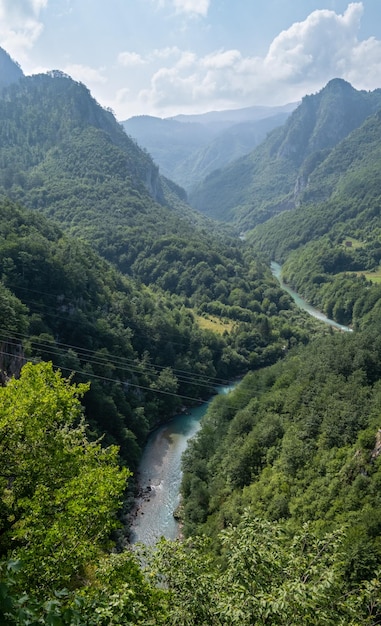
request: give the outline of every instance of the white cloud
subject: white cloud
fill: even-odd
[[[64,67],[62,70],[74,79],[85,84],[85,85],[90,87],[94,84],[103,84],[107,82],[107,80],[103,73],[102,69],[93,68],[89,66],[78,64],[71,64]]]
[[[48,4],[48,0],[31,0],[31,5],[36,15],[38,15],[41,9],[46,8]]]
[[[176,48],[167,50],[166,54],[155,51],[156,66],[151,57],[152,69],[150,84],[140,91],[137,104],[161,115],[169,115],[182,111],[200,111],[215,108],[238,107],[256,103],[267,104],[278,104],[298,99],[307,93],[319,90],[333,77],[342,77],[358,88],[372,89],[380,86],[381,42],[373,38],[359,41],[358,36],[364,7],[362,2],[352,2],[341,15],[331,10],[315,10],[302,22],[295,23],[278,35],[273,41],[264,57],[244,56],[236,49],[215,51],[201,57],[190,51],[181,51]],[[159,60],[167,62],[161,67],[157,65]]]
[[[41,11],[46,8],[48,4],[48,0],[0,0],[0,45],[15,58],[22,60],[25,56],[26,51],[31,49],[41,34],[43,27],[43,22],[39,19]]]
[[[312,12],[305,21],[293,24],[288,30],[281,33],[272,42],[265,60],[265,67],[270,71],[272,76],[297,82],[307,76],[323,77],[332,73],[343,72],[345,66],[352,62],[352,53],[358,46],[357,36],[363,11],[363,3],[351,3],[343,15],[337,15],[334,11],[326,10],[319,10]]]
[[[210,4],[210,0],[173,0],[173,3],[177,12],[181,12],[191,14],[199,15],[205,17],[207,16],[208,11]]]
[[[352,50],[351,63],[346,66],[345,73],[346,79],[360,89],[370,89],[381,86],[381,78],[380,74],[381,60],[381,42],[372,37],[372,38],[360,43]]]
[[[174,47],[168,47],[160,49],[155,49],[152,54],[153,58],[162,59],[167,59],[171,57],[172,56],[177,56],[181,55],[181,50],[176,46],[172,46]]]
[[[239,61],[241,60],[241,53],[237,50],[229,50],[225,51],[220,51],[212,53],[203,58],[203,65],[208,68],[218,70],[231,68],[233,66]]]
[[[206,17],[210,6],[210,0],[156,0],[156,4],[160,7],[158,8],[173,7],[178,14],[185,14],[191,16],[197,16]]]
[[[141,55],[135,52],[130,52],[126,51],[119,54],[118,59],[119,64],[125,67],[134,67],[145,64],[146,62]]]

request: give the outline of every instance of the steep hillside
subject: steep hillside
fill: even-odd
[[[103,109],[96,103],[85,86],[58,72],[28,77],[5,89],[0,98],[0,192],[13,200],[53,218],[72,234],[88,240],[106,257],[130,272],[135,259],[145,246],[148,257],[151,242],[159,237],[179,233],[189,240],[198,241],[196,226],[207,227],[206,221],[185,203],[183,190],[159,176],[158,169],[149,155],[138,147],[126,134],[110,112]]]
[[[89,420],[121,445],[123,454],[133,466],[149,429],[173,412],[185,400],[190,402],[211,392],[216,381],[274,361],[283,354],[284,339],[296,314],[266,269],[251,256],[244,256],[244,247],[237,237],[214,230],[184,202],[184,192],[170,181],[160,177],[152,159],[133,142],[111,114],[96,103],[85,86],[58,72],[25,78],[3,90],[0,101],[0,192],[7,200],[1,205],[0,258],[2,280],[15,307],[14,318],[23,317],[19,326],[8,328],[6,312],[3,319],[4,343],[14,339],[16,352],[30,345],[29,356],[52,360],[62,368],[71,369],[94,381],[86,398]],[[307,337],[297,324],[291,333],[297,342]],[[3,362],[5,377],[13,366]],[[27,207],[30,212],[21,211],[15,201]],[[42,218],[48,216],[62,231]]]
[[[283,275],[300,293],[334,319],[360,326],[366,323],[364,318],[379,295],[376,285],[379,279],[381,255],[381,220],[380,215],[381,189],[379,173],[381,165],[381,111],[369,118],[331,151],[330,155],[311,175],[301,198],[300,205],[294,210],[276,217],[257,227],[247,236],[256,251],[284,263]]]
[[[284,126],[272,132],[269,136],[256,150],[227,167],[212,173],[205,180],[190,196],[191,204],[209,216],[227,221],[232,221],[245,231],[276,214],[296,206],[311,174],[328,156],[331,150],[353,130],[361,125],[366,118],[377,111],[381,106],[381,89],[373,92],[358,91],[342,80],[334,79],[318,94],[305,97],[300,105],[292,114]]]
[[[3,122],[1,132],[2,156],[1,160],[2,184],[6,192],[15,193],[12,187],[20,187],[19,195],[27,195],[27,190],[39,188],[39,180],[33,176],[35,169],[43,167],[46,159],[49,163],[56,162],[58,172],[62,166],[61,153],[66,150],[66,158],[70,153],[70,142],[73,138],[73,154],[63,173],[66,177],[70,175],[95,183],[105,165],[104,180],[114,175],[116,180],[124,180],[132,186],[145,188],[154,199],[161,200],[162,196],[157,168],[148,155],[141,151],[132,140],[128,138],[112,114],[98,105],[84,85],[76,82],[62,72],[54,71],[47,74],[43,74],[25,78],[4,90],[0,99],[0,114]],[[99,153],[92,154],[95,145],[88,146],[88,154],[77,154],[78,137],[84,132],[93,133],[90,137],[90,144],[96,133],[101,143],[98,149]],[[22,177],[16,178],[20,172],[28,179],[28,187],[24,182]],[[111,152],[101,159],[102,151],[108,147]],[[83,143],[85,151],[87,142],[85,137]]]
[[[4,49],[0,48],[0,90],[4,87],[17,82],[24,76],[23,72],[19,65],[14,61],[11,58],[8,54]]]
[[[26,211],[6,200],[0,203],[0,333],[2,382],[18,372],[27,360],[48,360],[61,368],[65,376],[75,374],[75,380],[92,382],[84,401],[87,419],[97,436],[106,434],[106,442],[118,442],[124,459],[131,469],[135,467],[148,431],[184,402],[211,392],[215,377],[224,376],[217,363],[223,352],[232,353],[225,342],[203,332],[192,313],[161,292],[156,293],[124,277],[92,250],[89,245],[66,236],[60,229],[36,212]],[[201,349],[205,351],[200,362]]]
[[[296,104],[282,107],[255,107],[230,111],[212,112],[201,115],[187,116],[178,116],[174,118],[163,119],[146,116],[139,116],[131,118],[122,123],[127,133],[149,152],[164,175],[175,181],[189,192],[210,172],[218,167],[222,167],[249,152],[262,141],[270,130],[283,124]]]

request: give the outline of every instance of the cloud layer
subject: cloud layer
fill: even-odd
[[[239,38],[229,47],[216,47],[211,36],[221,0],[134,0],[136,13],[119,11],[120,26],[114,24],[115,16],[105,12],[103,0],[95,0],[90,15],[78,1],[65,0],[55,3],[48,0],[0,0],[0,44],[18,61],[34,72],[49,69],[51,47],[54,40],[54,65],[87,85],[101,103],[113,108],[120,120],[135,114],[150,114],[164,117],[182,112],[200,112],[214,109],[237,108],[254,104],[281,104],[296,100],[323,87],[331,78],[340,77],[346,79],[359,89],[373,89],[381,86],[381,41],[374,37],[361,40],[360,31],[366,0],[351,2],[341,14],[332,10],[315,10],[302,21],[294,23],[275,37],[262,56],[245,53],[239,47],[245,45]],[[46,63],[46,68],[33,62],[33,53],[44,40],[48,49],[40,47],[37,63]],[[114,32],[131,43],[125,47],[110,39]],[[60,43],[56,45],[54,28],[60,30]],[[57,11],[66,6],[65,20]],[[50,32],[48,15],[53,18]],[[64,30],[70,26],[70,38]],[[105,38],[101,47],[100,39],[104,34]],[[94,41],[98,47],[94,54]],[[246,51],[250,45],[246,40]]]
[[[156,0],[159,7],[173,7],[177,13],[181,13],[191,15],[206,17],[208,12],[211,0]]]
[[[30,50],[40,36],[43,29],[43,22],[39,19],[41,11],[48,6],[48,0],[0,0],[0,36],[3,47],[15,58],[19,61],[23,59],[27,50]]]
[[[373,38],[360,41],[358,35],[364,8],[362,2],[350,3],[343,14],[338,14],[331,10],[315,10],[302,22],[298,22],[280,33],[272,42],[265,56],[243,56],[238,49],[220,49],[198,57],[193,51],[176,48],[168,49],[161,56],[159,51],[144,58],[132,52],[122,52],[119,60],[125,67],[129,64],[145,64],[151,71],[149,82],[137,95],[137,104],[143,112],[149,110],[164,115],[183,110],[195,111],[234,106],[243,106],[255,103],[268,104],[278,104],[298,99],[307,93],[318,90],[333,77],[341,77],[352,82],[356,88],[372,89],[381,85],[381,42]],[[189,0],[189,5],[201,7],[202,3]],[[187,5],[186,0],[178,0],[178,4]]]

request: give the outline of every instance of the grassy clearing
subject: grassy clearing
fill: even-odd
[[[358,276],[364,276],[366,279],[375,284],[380,284],[381,282],[381,268],[380,266],[377,270],[371,271],[348,271],[343,273],[343,275],[348,274],[350,274]]]
[[[197,321],[200,327],[204,329],[210,330],[218,334],[222,334],[226,331],[228,333],[232,331],[234,324],[231,320],[223,319],[216,316],[210,315],[210,314],[206,317],[194,314]]]
[[[364,247],[364,242],[361,241],[352,237],[345,237],[342,244],[342,247],[349,247],[353,249],[358,249]]]
[[[374,283],[379,284],[381,283],[381,268],[379,268],[375,271],[369,272],[362,272],[358,274],[360,275],[364,275],[366,279]]]

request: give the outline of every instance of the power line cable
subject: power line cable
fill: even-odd
[[[102,376],[82,370],[74,370],[70,368],[58,366],[56,369],[85,376],[86,377],[128,386],[154,393],[158,393],[174,397],[191,401],[196,403],[200,402],[200,397],[197,398],[163,390],[149,387],[108,377]],[[25,357],[21,359],[34,364],[39,362],[37,359]],[[16,356],[12,353],[4,351],[0,351],[0,354],[7,356],[14,357]]]
[[[55,307],[42,302],[37,302],[34,300],[22,299],[22,304],[31,305],[36,309],[34,312],[41,313],[41,309],[45,309],[43,316],[59,320],[75,322],[80,325],[82,320],[74,320],[68,315],[64,316],[58,314]],[[149,338],[153,341],[156,339],[146,334],[138,327],[133,326],[126,326],[125,329],[130,330],[133,334],[133,336]],[[162,328],[159,333],[163,339],[167,338],[173,346],[179,346],[183,347],[187,344],[183,341],[173,341],[173,334],[169,333],[163,333]],[[44,292],[40,292],[36,290],[29,290],[29,291],[45,295],[52,296],[52,294],[47,294]],[[28,289],[23,287],[16,289],[22,289],[28,292]],[[70,306],[69,302],[66,306]],[[155,331],[154,327],[151,331]],[[193,338],[189,337],[190,341]],[[58,297],[57,295],[53,297]],[[49,312],[50,310],[54,312]]]
[[[138,364],[136,359],[131,359],[124,357],[119,357],[111,354],[101,355],[96,351],[89,350],[78,346],[56,342],[54,344],[41,342],[34,340],[31,336],[20,333],[11,333],[19,340],[28,340],[37,349],[41,349],[50,354],[55,355],[60,348],[69,349],[73,349],[78,357],[96,365],[113,365],[119,368],[125,368],[129,370],[140,374],[144,373],[141,360]],[[164,365],[144,364],[147,373],[153,373],[157,374],[159,369],[162,371],[169,368],[183,384],[195,383],[201,386],[220,385],[228,384],[228,380],[178,369]],[[9,334],[2,332],[0,328],[0,337],[5,341],[10,341]]]

